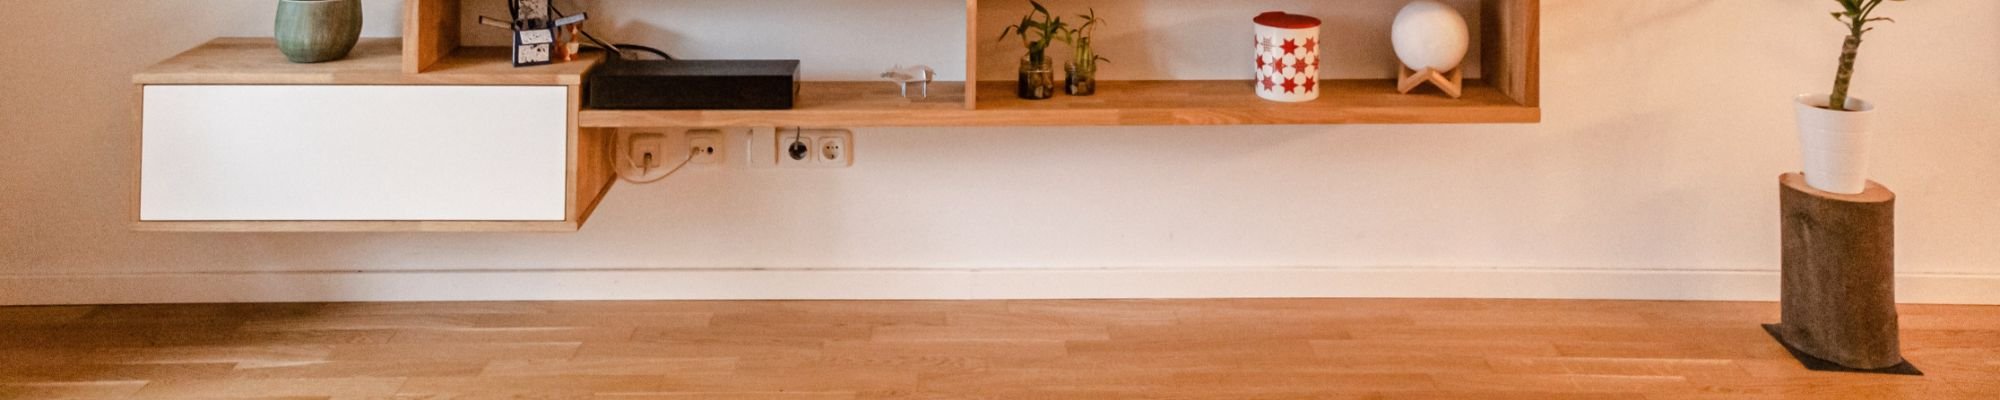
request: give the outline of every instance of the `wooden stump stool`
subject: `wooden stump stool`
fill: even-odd
[[[1780,176],[1782,224],[1782,321],[1765,328],[1811,369],[1919,374],[1900,354],[1896,304],[1894,295],[1893,218],[1895,194],[1871,180],[1862,194],[1844,195],[1821,191],[1807,185],[1802,174],[1792,173]]]

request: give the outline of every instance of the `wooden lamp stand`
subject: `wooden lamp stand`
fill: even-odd
[[[1782,230],[1781,323],[1765,325],[1766,330],[1806,367],[1813,370],[1919,375],[1923,374],[1900,355],[1898,321],[1894,289],[1893,220],[1895,194],[1876,182],[1868,182],[1863,193],[1848,195],[1821,191],[1806,185],[1803,174],[1791,173],[1780,176]]]
[[[1399,83],[1398,88],[1400,93],[1407,94],[1424,83],[1429,82],[1441,89],[1452,98],[1457,99],[1462,97],[1463,81],[1462,67],[1458,67],[1446,72],[1440,72],[1427,68],[1420,71],[1412,69],[1406,66],[1399,66]]]

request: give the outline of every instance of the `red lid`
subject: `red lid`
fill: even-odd
[[[1283,12],[1274,11],[1264,13],[1255,18],[1254,22],[1260,25],[1284,29],[1303,29],[1320,27],[1322,23],[1319,19],[1310,16],[1290,14]]]

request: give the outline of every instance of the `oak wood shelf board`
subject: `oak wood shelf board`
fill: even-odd
[[[432,65],[430,71],[422,74],[406,74],[403,70],[403,38],[363,38],[346,59],[316,64],[299,64],[288,62],[278,50],[272,38],[218,38],[141,71],[132,77],[135,84],[231,85],[268,84],[367,85],[555,85],[580,86],[584,75],[603,58],[597,53],[587,53],[584,60],[527,68],[513,68],[506,48],[478,47],[458,48]]]
[[[966,85],[962,82],[934,82],[930,89],[931,97],[920,99],[903,98],[896,84],[886,82],[801,82],[795,108],[788,110],[608,110],[584,109],[579,116],[581,126],[602,128],[645,127],[805,126],[810,127],[920,126],[927,123],[938,123],[937,117],[966,115]]]
[[[552,233],[574,232],[580,229],[583,221],[139,221],[131,224],[132,230],[146,232],[209,232],[213,233],[246,232],[280,233],[295,232],[548,232]]]
[[[1463,99],[1423,91],[1408,95],[1398,94],[1393,80],[1332,81],[1320,100],[1303,103],[1277,103],[1255,97],[1250,81],[1104,81],[1095,97],[1058,96],[1048,100],[1025,100],[1013,97],[1012,82],[979,82],[977,110],[955,107],[954,93],[962,93],[956,83],[934,86],[932,98],[922,101],[901,100],[893,84],[874,82],[804,82],[798,108],[791,110],[583,110],[579,122],[586,127],[693,127],[754,126],[854,127],[1215,125],[1523,123],[1540,121],[1540,109],[1519,104],[1496,88],[1479,81],[1469,81]]]

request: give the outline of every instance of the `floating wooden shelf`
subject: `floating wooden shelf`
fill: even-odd
[[[585,73],[603,59],[600,54],[588,53],[584,60],[537,67],[513,68],[506,49],[473,47],[455,49],[450,55],[436,63],[431,71],[423,74],[403,73],[402,40],[397,38],[363,38],[347,59],[315,64],[291,64],[276,49],[275,40],[268,38],[218,38],[139,72],[132,77],[135,84],[308,84],[325,85],[555,85],[580,86]]]
[[[1323,84],[1321,98],[1313,102],[1283,103],[1264,100],[1256,96],[1249,81],[1101,81],[1097,95],[1084,97],[1060,96],[1046,100],[1025,100],[1014,96],[1013,82],[983,82],[976,115],[990,125],[1250,125],[1503,123],[1538,122],[1540,109],[1521,105],[1497,89],[1483,84],[1469,88],[1463,99],[1453,99],[1437,95],[1398,95],[1393,80],[1342,80]]]
[[[810,127],[1206,125],[1519,123],[1539,121],[1539,108],[1523,106],[1485,82],[1472,82],[1462,100],[1436,95],[1398,95],[1393,80],[1355,80],[1331,82],[1320,100],[1304,103],[1278,103],[1257,98],[1247,81],[1102,81],[1097,96],[1061,96],[1047,100],[1025,100],[1014,97],[1012,82],[980,82],[977,110],[965,110],[957,104],[963,96],[962,83],[942,83],[933,88],[932,98],[914,101],[901,98],[894,84],[880,82],[809,82],[802,84],[799,105],[792,110],[585,110],[580,113],[581,126],[610,128],[637,127],[803,126]]]
[[[922,99],[904,99],[897,85],[887,82],[802,82],[800,86],[795,108],[788,110],[607,110],[585,109],[579,115],[581,126],[599,128],[632,127],[721,127],[725,126],[824,127],[917,126],[961,125],[966,115],[964,107],[966,85],[962,82],[937,82],[932,84],[930,97]]]

